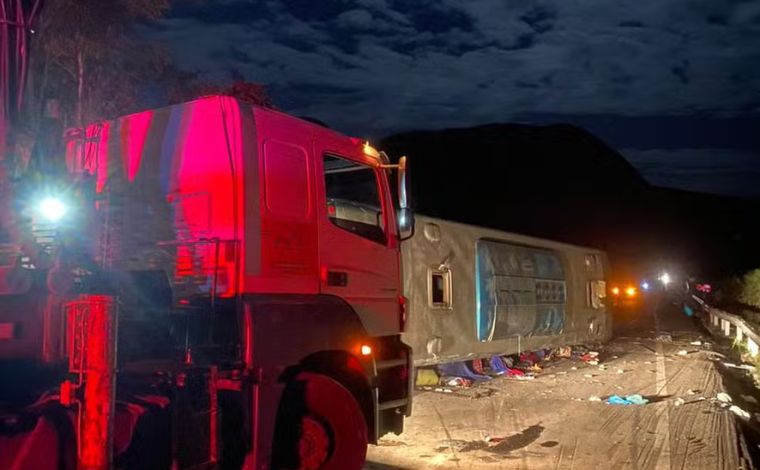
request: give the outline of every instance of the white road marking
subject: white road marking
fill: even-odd
[[[664,409],[657,420],[654,447],[660,449],[655,468],[658,469],[671,469],[670,460],[671,453],[670,444],[670,428],[668,403],[661,403]],[[665,363],[663,351],[662,342],[656,340],[655,344],[656,356],[656,394],[660,396],[667,396],[667,378],[665,370]],[[656,332],[656,337],[661,334],[658,315],[659,307],[659,301],[653,312]]]

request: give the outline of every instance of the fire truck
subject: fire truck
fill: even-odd
[[[250,105],[225,96],[212,96],[164,108],[146,111],[66,132],[63,155],[46,157],[59,162],[58,169],[0,183],[12,196],[2,222],[10,236],[0,247],[0,469],[147,469],[238,468],[359,469],[365,461],[366,446],[388,432],[400,433],[411,408],[411,353],[400,338],[406,319],[406,301],[401,292],[399,242],[413,230],[414,219],[407,203],[406,158],[395,163],[362,140],[347,137],[316,123]]]

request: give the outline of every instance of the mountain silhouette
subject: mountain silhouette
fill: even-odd
[[[617,272],[641,273],[660,265],[676,265],[685,272],[708,274],[734,272],[760,266],[760,233],[751,220],[760,217],[760,202],[652,187],[625,158],[594,135],[579,127],[564,124],[541,126],[514,124],[490,124],[477,127],[400,133],[382,139],[380,147],[393,156],[408,155],[414,208],[420,213],[466,223],[606,249]]]

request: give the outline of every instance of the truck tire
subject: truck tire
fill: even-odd
[[[275,435],[274,468],[281,469],[316,470],[360,470],[365,462],[368,440],[366,423],[362,410],[353,395],[342,385],[326,375],[310,372],[300,372],[284,392],[278,418],[277,429]]]

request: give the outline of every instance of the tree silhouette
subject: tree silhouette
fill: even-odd
[[[64,121],[68,125],[80,126],[90,121],[113,116],[133,107],[141,85],[151,76],[160,73],[167,63],[166,56],[160,49],[141,41],[137,41],[128,34],[128,28],[137,22],[156,20],[166,13],[170,0],[47,0],[41,13],[32,51],[28,120],[36,125],[48,99],[59,99]]]

